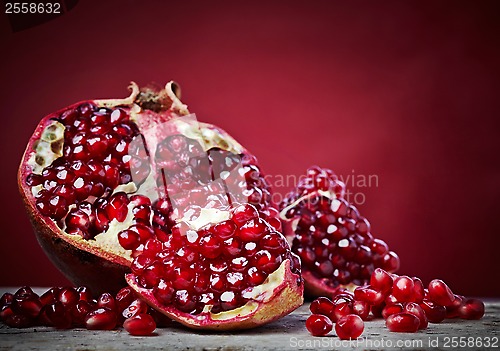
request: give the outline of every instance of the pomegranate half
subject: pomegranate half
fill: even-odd
[[[44,117],[36,128],[22,159],[18,174],[18,185],[38,241],[53,263],[76,285],[87,285],[95,292],[115,292],[128,283],[154,308],[190,327],[210,329],[250,328],[276,319],[301,306],[303,289],[299,258],[293,254],[281,231],[279,216],[271,201],[271,190],[254,156],[222,129],[196,120],[180,100],[180,88],[171,81],[164,89],[139,88],[135,83],[131,83],[131,95],[124,99],[82,101]]]

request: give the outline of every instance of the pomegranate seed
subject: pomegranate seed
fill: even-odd
[[[374,289],[385,293],[386,292],[392,288],[393,284],[393,280],[391,276],[387,272],[380,268],[376,268],[372,274],[370,280],[370,284],[373,288]]]
[[[43,306],[55,303],[58,299],[60,289],[58,288],[52,288],[48,290],[45,293],[40,296],[40,302],[41,302]]]
[[[352,304],[349,302],[338,302],[340,303],[336,303],[333,312],[332,318],[331,318],[333,322],[336,322],[341,318],[345,316],[349,315],[353,313],[352,308]]]
[[[459,309],[459,314],[460,318],[464,319],[475,320],[481,319],[484,315],[485,309],[484,303],[480,300],[476,299],[468,299],[463,301]]]
[[[460,318],[459,309],[465,299],[465,297],[460,295],[454,295],[454,300],[451,304],[451,305],[445,307],[446,309],[446,318]]]
[[[15,298],[10,306],[15,314],[22,314],[27,316],[31,318],[36,318],[39,314],[43,306],[38,297],[34,296],[28,296],[30,297]]]
[[[403,312],[404,308],[402,304],[398,303],[395,304],[386,306],[385,306],[382,311],[382,317],[385,319],[394,314],[400,313]]]
[[[353,313],[354,314],[358,315],[362,320],[366,320],[368,317],[370,311],[370,307],[368,303],[367,302],[359,301],[353,301],[352,305],[352,309]]]
[[[0,308],[12,304],[12,303],[14,299],[14,295],[11,293],[4,293],[0,299]]]
[[[87,314],[85,318],[85,327],[90,330],[111,330],[115,328],[117,323],[117,316],[115,312],[109,309],[105,308],[99,308],[92,311]]]
[[[432,301],[424,300],[420,303],[420,306],[424,311],[429,322],[434,323],[439,323],[443,321],[446,317],[446,307],[435,304]]]
[[[123,222],[127,217],[128,209],[127,205],[128,203],[128,199],[126,193],[120,192],[113,195],[106,207],[106,212],[107,216],[110,220],[115,219],[119,222]]]
[[[394,272],[398,270],[400,265],[400,260],[397,254],[392,251],[390,251],[384,255],[382,259],[381,268],[389,272]]]
[[[319,297],[310,304],[310,311],[314,314],[319,314],[324,315],[329,317],[333,316],[333,310],[335,306],[334,305],[332,301],[326,297]]]
[[[128,319],[126,319],[123,325],[125,329],[130,334],[136,336],[146,336],[152,334],[156,328],[156,324],[152,316],[146,313],[142,313]]]
[[[422,279],[420,279],[416,277],[412,277],[412,279],[414,283],[414,288],[413,301],[417,303],[421,303],[425,297],[425,292],[423,284],[421,280]]]
[[[171,285],[162,279],[161,279],[157,286],[153,288],[153,294],[155,297],[161,304],[165,305],[169,305],[171,302],[174,296],[175,291],[174,290]]]
[[[25,315],[21,314],[12,314],[7,317],[4,321],[4,323],[10,327],[17,328],[25,328],[29,327],[33,324],[33,320],[29,317]]]
[[[112,311],[117,311],[117,305],[115,300],[113,296],[109,293],[104,293],[99,296],[99,297],[97,301],[97,306],[102,308],[106,308]]]
[[[332,330],[333,326],[332,321],[326,316],[318,314],[313,314],[307,318],[306,323],[306,327],[309,332],[314,336],[324,336],[328,334]]]
[[[416,332],[419,328],[420,324],[419,318],[412,314],[408,313],[398,313],[389,316],[386,321],[386,325],[388,329],[392,332],[403,332],[412,333]]]
[[[58,295],[58,301],[62,303],[63,306],[67,309],[68,309],[75,305],[80,300],[80,296],[79,294],[74,288],[68,287],[69,288],[65,288],[61,289]]]
[[[359,316],[354,314],[350,314],[343,317],[338,320],[335,326],[335,330],[338,337],[342,340],[356,339],[363,333],[364,329],[364,322]]]
[[[92,308],[88,301],[82,300],[80,300],[75,306],[71,308],[71,318],[73,322],[73,324],[77,326],[82,327],[85,325],[85,318],[88,313],[91,312]]]
[[[447,307],[451,305],[455,299],[454,295],[447,285],[441,280],[435,279],[430,282],[428,288],[428,298],[432,301],[439,305]]]
[[[140,314],[146,313],[148,309],[148,305],[143,301],[139,299],[136,299],[131,302],[129,306],[125,308],[122,312],[122,316],[126,319],[131,318]]]
[[[128,229],[124,230],[123,230],[118,233],[118,240],[120,244],[124,249],[129,250],[133,250],[137,248],[140,244],[140,235],[135,231]]]
[[[66,308],[62,303],[58,301],[54,304],[46,305],[44,309],[45,310],[45,314],[51,325],[58,329],[68,329],[72,327],[72,322],[71,315]]]
[[[81,286],[76,289],[76,290],[79,295],[79,299],[81,302],[81,300],[89,302],[92,301],[93,296],[89,288],[85,286]]]
[[[385,296],[379,291],[374,290],[369,287],[359,287],[355,289],[354,294],[356,300],[363,301],[368,303],[371,305],[377,305],[381,304],[384,300]]]
[[[200,250],[204,256],[208,258],[213,259],[219,256],[222,251],[221,245],[219,241],[214,235],[208,234],[200,239],[199,242]]]
[[[400,302],[408,302],[413,301],[414,297],[414,282],[410,277],[406,276],[399,276],[394,279],[392,293],[396,299]]]
[[[411,302],[406,304],[403,311],[414,315],[419,319],[419,329],[426,329],[428,325],[428,319],[424,311],[418,304]]]

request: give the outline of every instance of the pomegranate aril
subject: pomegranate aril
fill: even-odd
[[[140,238],[139,234],[135,231],[128,229],[119,232],[117,236],[118,236],[118,240],[120,244],[124,249],[129,250],[133,250],[137,248],[140,244]]]
[[[350,314],[341,318],[336,322],[335,326],[335,330],[337,335],[341,340],[345,340],[356,339],[363,333],[364,329],[364,322],[359,316],[354,314]]]
[[[115,298],[117,309],[120,312],[130,305],[135,298],[135,295],[133,291],[130,287],[124,287],[116,294]]]
[[[72,324],[72,319],[68,309],[59,301],[54,304],[48,305],[44,307],[46,317],[50,321],[51,325],[58,329],[67,329],[71,328]]]
[[[106,207],[106,212],[107,216],[110,220],[115,219],[119,222],[123,222],[126,219],[128,211],[128,199],[126,193],[120,192],[113,195],[109,201]]]
[[[370,311],[370,306],[367,302],[359,301],[353,301],[352,304],[352,308],[353,314],[355,314],[359,316],[363,321],[367,319],[369,315]]]
[[[409,302],[413,301],[414,297],[414,282],[410,277],[406,276],[399,276],[394,279],[393,284],[392,295],[400,302]]]
[[[90,330],[111,330],[115,328],[117,323],[117,316],[115,312],[109,309],[105,308],[98,308],[92,311],[87,314],[84,320],[86,328]]]
[[[309,332],[314,336],[324,336],[328,334],[332,330],[333,326],[332,321],[326,316],[318,314],[312,314],[307,318],[306,323],[306,327]]]
[[[334,304],[329,298],[325,297],[320,297],[316,299],[310,304],[310,311],[314,314],[319,314],[324,315],[330,317],[332,316],[334,307],[336,306]]]
[[[394,314],[400,313],[403,312],[404,308],[402,304],[398,303],[397,304],[389,305],[387,305],[383,308],[382,313],[382,317],[385,319]]]
[[[85,323],[85,318],[88,313],[92,311],[92,307],[89,302],[88,302],[84,300],[80,300],[76,305],[71,308],[71,317],[73,324],[79,327],[83,327]]]
[[[422,279],[420,279],[416,277],[412,277],[414,284],[413,302],[420,303],[424,300],[425,296],[425,289],[421,280]]]
[[[152,334],[156,328],[156,324],[152,316],[146,313],[142,313],[130,318],[125,320],[123,324],[125,330],[130,334],[136,336],[146,336]]]
[[[331,321],[336,322],[341,318],[345,316],[349,315],[353,313],[352,307],[352,303],[348,302],[339,302],[341,303],[336,303],[333,310],[333,314],[331,316]]]
[[[113,311],[117,311],[117,305],[115,300],[113,296],[109,293],[104,293],[99,296],[99,297],[97,301],[97,306],[102,308],[106,308]]]
[[[430,282],[428,286],[428,299],[434,302],[439,305],[444,306],[448,306],[452,305],[455,299],[454,295],[448,286],[442,280],[436,279]]]
[[[6,306],[10,305],[14,300],[14,295],[11,293],[7,293],[9,292],[5,293],[4,293],[0,299],[0,308]]]
[[[12,308],[13,312],[17,314],[21,314],[34,319],[38,316],[43,306],[38,297],[34,296],[29,297],[21,298],[15,298],[10,306]]]
[[[158,301],[162,304],[165,305],[169,305],[172,301],[175,292],[173,288],[170,283],[165,281],[161,279],[158,284],[158,285],[154,287],[153,292],[153,294]],[[207,281],[207,286],[208,284],[208,279]]]
[[[467,299],[462,302],[458,310],[460,318],[464,319],[475,320],[481,319],[484,315],[485,309],[484,303],[480,300],[476,299]]]
[[[74,288],[68,287],[60,290],[58,296],[58,301],[62,303],[65,307],[65,308],[69,308],[72,306],[76,305],[76,304],[80,299],[80,295]]]
[[[459,318],[460,316],[459,309],[466,297],[459,295],[454,294],[454,301],[449,305],[445,307],[446,309],[446,318]]]
[[[10,327],[17,328],[25,328],[30,327],[33,323],[33,319],[28,316],[21,314],[12,314],[5,318],[4,323]]]
[[[404,312],[406,312],[415,315],[419,320],[419,329],[426,329],[428,325],[428,319],[424,311],[418,304],[411,302],[407,303],[404,307]]]
[[[356,300],[363,301],[368,303],[371,305],[377,305],[381,304],[384,300],[385,297],[384,294],[367,286],[368,287],[359,287],[355,289],[354,294]]]
[[[146,313],[148,309],[148,305],[143,301],[139,299],[136,299],[131,302],[129,306],[125,308],[122,312],[122,316],[126,319],[131,318],[137,315],[144,313]]]
[[[391,315],[386,319],[386,325],[388,329],[392,332],[403,332],[412,333],[416,332],[419,328],[420,322],[419,318],[412,314],[402,312],[404,313],[399,313]]]
[[[60,289],[58,288],[52,288],[48,290],[45,293],[40,296],[40,302],[41,302],[43,306],[55,303],[58,299]]]
[[[439,323],[443,321],[446,317],[446,308],[443,306],[438,305],[428,300],[423,300],[420,304],[420,306],[423,310],[424,311],[429,322],[434,323]]]
[[[382,292],[386,292],[392,288],[393,284],[393,280],[389,273],[380,268],[376,268],[372,274],[370,280],[370,285],[376,290],[378,290]]]

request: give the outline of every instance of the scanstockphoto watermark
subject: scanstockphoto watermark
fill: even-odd
[[[339,180],[346,185],[345,196],[345,200],[358,206],[363,205],[366,201],[366,196],[365,191],[369,188],[378,188],[380,185],[380,180],[378,174],[362,174],[353,169],[347,174],[337,174]],[[273,195],[273,203],[280,203],[283,199],[286,189],[292,189],[296,188],[298,184],[305,180],[305,175],[298,176],[294,175],[266,175],[265,179],[272,187],[274,191]]]
[[[344,340],[334,337],[312,338],[305,338],[291,337],[289,341],[289,347],[299,349],[327,349],[348,348],[375,349],[398,348],[407,348],[412,349],[417,348],[423,348],[429,346],[427,341],[419,339],[387,339],[379,338],[381,339],[365,338],[361,337],[355,340]]]

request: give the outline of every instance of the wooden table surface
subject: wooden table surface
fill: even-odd
[[[113,331],[90,331],[83,329],[61,330],[45,327],[34,327],[23,329],[10,328],[0,323],[0,350],[161,350],[298,350],[330,350],[334,349],[345,350],[376,350],[389,349],[410,350],[414,349],[437,350],[453,350],[458,349],[483,350],[487,349],[500,350],[499,330],[500,324],[500,299],[485,299],[486,309],[485,317],[478,321],[469,321],[454,319],[438,324],[429,324],[428,329],[417,333],[392,333],[387,330],[383,320],[365,321],[365,331],[357,341],[341,341],[332,331],[331,336],[320,338],[310,336],[305,327],[305,321],[310,313],[308,303],[282,319],[268,325],[256,329],[230,333],[198,332],[179,326],[157,329],[156,335],[148,337],[133,337],[121,328]],[[17,289],[0,288],[0,293],[7,291],[13,292]],[[34,290],[39,293],[48,290],[43,288]],[[465,342],[466,346],[461,348],[460,344]],[[490,347],[484,347],[489,341]]]

